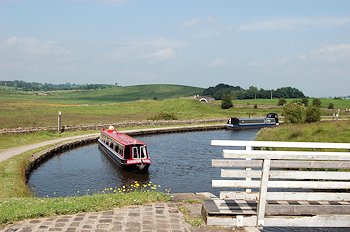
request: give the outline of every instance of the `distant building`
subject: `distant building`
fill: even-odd
[[[205,96],[196,95],[195,94],[194,99],[200,100],[198,101],[205,103],[209,103],[213,101],[215,101],[215,99],[211,97]]]

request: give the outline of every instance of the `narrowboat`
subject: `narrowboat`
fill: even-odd
[[[268,113],[265,118],[230,118],[227,123],[226,126],[227,129],[237,129],[254,128],[258,128],[275,126],[279,125],[278,119],[278,115],[275,113]]]
[[[148,172],[148,169],[151,163],[146,144],[123,133],[118,132],[112,125],[107,129],[102,129],[101,134],[98,140],[99,146],[116,164],[129,171],[145,173]]]

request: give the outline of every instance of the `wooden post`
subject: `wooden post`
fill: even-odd
[[[249,151],[253,150],[252,149],[252,147],[250,146],[246,146],[246,150]],[[244,190],[249,193],[253,190],[247,188],[247,189]],[[253,178],[248,178],[250,177],[246,178],[246,181],[251,181],[252,179]],[[250,168],[246,168],[246,170],[253,170]],[[246,158],[246,160],[251,160],[251,158]]]
[[[271,161],[270,159],[264,159],[263,163],[261,181],[260,179],[260,184],[259,199],[257,209],[257,227],[261,227],[264,226],[265,208],[266,208],[267,192],[268,187],[269,173],[270,169]]]
[[[58,110],[58,132],[61,132],[61,115],[62,115],[60,110],[59,112]]]

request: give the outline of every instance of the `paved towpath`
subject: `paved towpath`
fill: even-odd
[[[71,140],[76,139],[84,138],[92,136],[98,136],[99,134],[100,133],[96,133],[94,134],[89,134],[76,136],[61,138],[56,139],[42,142],[34,144],[26,145],[11,148],[0,152],[0,162],[1,162],[10,158],[14,156],[25,152],[30,150],[45,146],[63,142]]]
[[[117,208],[105,211],[82,213],[71,215],[61,215],[57,216],[25,220],[5,227],[0,232],[48,232],[53,231],[72,232],[76,231],[87,232],[110,232],[114,231],[129,232],[135,232],[139,231],[144,232],[213,232],[244,231],[231,227],[224,228],[222,227],[213,227],[207,226],[203,223],[199,226],[192,226],[185,221],[183,213],[178,209],[185,208],[188,213],[186,217],[193,218],[201,217],[201,203],[188,203],[188,199],[196,200],[203,199],[204,195],[200,194],[186,193],[181,194],[174,194],[172,201],[165,203],[157,203]]]

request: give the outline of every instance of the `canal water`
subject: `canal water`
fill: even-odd
[[[160,185],[159,190],[168,190],[171,192],[211,192],[218,195],[219,190],[211,187],[211,180],[220,177],[220,168],[211,168],[211,159],[221,157],[223,147],[214,147],[210,145],[210,141],[214,139],[247,140],[254,140],[258,130],[240,130],[236,131],[222,130],[216,131],[189,132],[183,133],[165,134],[146,136],[137,136],[136,138],[146,143],[153,163],[150,167],[148,174],[139,174],[127,172],[115,165],[99,148],[97,143],[82,147],[59,154],[44,163],[32,172],[28,181],[30,188],[36,196],[45,197],[71,196],[78,195],[90,194],[103,191],[106,188],[116,188],[129,185],[137,181],[141,184],[148,184],[150,180],[154,184]],[[283,228],[273,227],[269,228],[265,227],[263,232],[341,232],[350,231],[350,228]]]
[[[148,174],[141,174],[128,172],[121,169],[110,160],[99,147],[97,143],[82,147],[77,148],[57,155],[44,163],[32,172],[28,181],[29,186],[36,196],[47,197],[68,196],[90,194],[103,191],[106,188],[122,188],[122,186],[128,186],[137,181],[141,184],[148,184],[151,180],[152,184],[161,185],[157,189],[173,192],[211,192],[217,195],[219,190],[211,187],[211,180],[220,177],[220,168],[211,168],[211,160],[214,158],[222,158],[222,151],[223,147],[214,147],[210,145],[211,140],[216,139],[245,140],[254,140],[258,130],[239,130],[235,131],[223,130],[193,132],[138,136],[134,137],[147,144],[149,153],[152,161]]]

